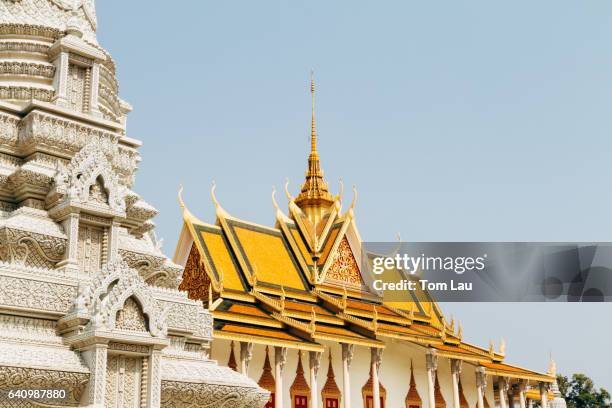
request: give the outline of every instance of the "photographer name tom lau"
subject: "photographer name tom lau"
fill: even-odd
[[[373,259],[373,273],[379,275],[387,271],[394,270],[405,271],[413,275],[420,271],[452,271],[458,274],[462,274],[468,271],[482,271],[485,267],[486,254],[480,257],[431,257],[423,255],[415,257],[405,254],[397,254],[393,257],[377,257]]]

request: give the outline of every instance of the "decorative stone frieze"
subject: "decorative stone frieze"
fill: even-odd
[[[17,61],[11,61],[9,62],[0,62],[0,76],[4,75],[19,76],[27,75],[28,76],[52,79],[55,73],[55,68],[53,65],[41,64]],[[1,45],[0,50],[2,50]]]

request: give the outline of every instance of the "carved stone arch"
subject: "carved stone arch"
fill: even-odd
[[[127,299],[133,297],[139,304],[142,310],[142,313],[148,317],[149,329],[150,333],[156,337],[162,337],[166,335],[167,330],[165,322],[165,314],[160,308],[156,301],[152,298],[149,290],[142,280],[142,285],[127,288],[123,288],[118,285],[110,292],[108,297],[112,297],[115,301],[108,305],[108,328],[114,328],[116,324],[116,320],[117,312],[123,308]],[[113,296],[115,290],[123,292]]]
[[[119,182],[119,178],[115,172],[102,147],[97,143],[90,143],[84,147],[75,155],[67,166],[58,170],[55,180],[55,185],[54,192],[70,199],[79,201],[85,203],[89,201],[90,188],[100,178],[108,196],[108,204],[113,210],[124,212],[126,208],[126,204],[125,199],[127,190]]]
[[[115,315],[114,328],[118,330],[137,332],[150,332],[150,326],[148,316],[143,313],[142,307],[136,298],[132,297],[127,298],[122,308],[119,309]]]
[[[99,301],[107,292],[113,283],[117,282],[121,276],[123,271],[130,268],[125,262],[121,261],[122,262],[111,262],[104,266],[99,274],[95,276],[91,284],[81,288],[79,296],[75,304],[75,308],[82,312],[94,314],[95,301]]]
[[[138,272],[128,266],[123,260],[111,262],[104,266],[101,271],[93,280],[91,284],[82,288],[79,296],[75,302],[75,311],[90,314],[90,325],[112,331],[115,327],[117,312],[122,309],[128,298],[133,297],[142,309],[142,313],[147,316],[151,335],[155,337],[165,337],[167,333],[167,326],[166,322],[167,310],[163,310],[153,296],[150,290]]]

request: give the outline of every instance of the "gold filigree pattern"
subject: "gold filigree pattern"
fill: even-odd
[[[363,282],[361,276],[358,264],[351,249],[347,238],[344,237],[335,253],[333,255],[332,264],[327,273],[325,280],[331,283],[346,285],[361,286]]]
[[[188,297],[193,300],[201,300],[205,302],[209,300],[209,294],[208,290],[211,283],[210,279],[201,261],[199,252],[194,244],[192,247],[186,264],[184,270],[182,282],[179,286],[179,290],[185,291],[188,293]]]

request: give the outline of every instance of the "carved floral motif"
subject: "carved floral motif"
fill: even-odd
[[[354,256],[347,238],[345,236],[340,243],[337,250],[333,255],[333,259],[332,264],[327,272],[325,279],[335,283],[352,285],[357,286],[362,285],[362,280],[358,264]]]

